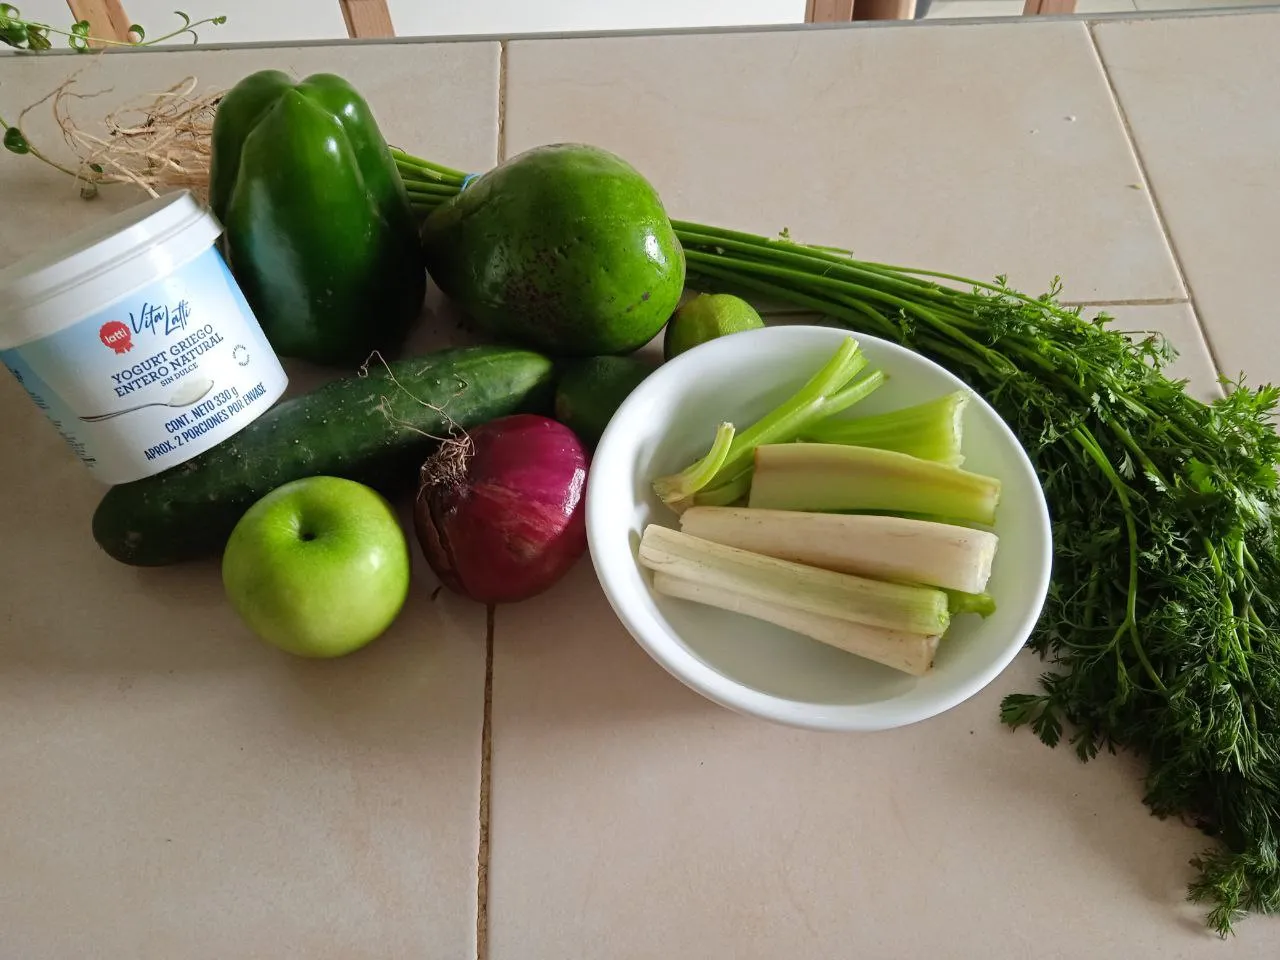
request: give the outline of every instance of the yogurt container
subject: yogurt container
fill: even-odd
[[[133,481],[176,466],[227,439],[268,409],[287,387],[287,376],[215,245],[221,226],[186,190],[142,203],[0,271],[0,358],[95,477],[110,485]]]

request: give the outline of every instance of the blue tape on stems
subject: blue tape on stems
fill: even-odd
[[[466,189],[472,181],[478,178],[482,174],[476,174],[467,174],[464,178],[460,187],[460,192]]]

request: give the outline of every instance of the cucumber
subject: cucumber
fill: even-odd
[[[539,354],[514,348],[485,346],[448,350],[391,363],[390,370],[369,368],[368,377],[348,377],[329,383],[311,394],[281,403],[223,443],[185,463],[157,475],[111,488],[96,509],[92,522],[94,539],[112,558],[135,566],[159,566],[219,554],[241,516],[262,496],[286,482],[318,474],[357,480],[389,494],[410,485],[437,438],[448,435],[450,420],[463,430],[514,412],[550,412],[555,378],[552,361]]]

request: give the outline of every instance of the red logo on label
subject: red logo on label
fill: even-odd
[[[119,321],[110,321],[100,326],[99,337],[104,345],[111,348],[119,355],[129,351],[132,347],[130,327]]]

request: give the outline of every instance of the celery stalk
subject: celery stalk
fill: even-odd
[[[819,409],[815,413],[816,422],[810,421],[814,425],[796,433],[796,438],[803,437],[807,430],[811,430],[826,418],[833,416],[863,399],[884,384],[888,376],[882,371],[876,370],[856,382],[852,382],[826,398]]]
[[[678,474],[655,481],[659,496],[678,512],[697,491],[731,481],[749,483],[755,447],[761,444],[789,442],[816,420],[848,406],[876,388],[883,379],[872,374],[859,384],[850,384],[850,380],[867,365],[867,361],[853,338],[846,338],[826,364],[793,395],[746,430],[733,437],[727,453],[711,476],[705,476],[707,457]],[[849,393],[840,392],[847,386]]]
[[[953,525],[903,517],[817,513],[776,510],[696,506],[681,514],[681,532],[714,542],[797,563],[883,580],[920,584],[958,592],[964,598],[985,590],[999,540],[994,533]]]
[[[732,424],[725,422],[718,426],[710,449],[705,456],[677,474],[659,478],[653,482],[653,489],[663,501],[678,512],[691,501],[694,494],[712,480],[723,464],[729,453],[735,430]]]
[[[694,503],[698,505],[715,506],[730,506],[744,500],[748,494],[751,486],[752,470],[747,469],[731,479],[712,487],[704,488],[695,495]]]
[[[896,452],[864,447],[808,443],[759,446],[748,504],[754,508],[824,512],[857,511],[926,515],[992,526],[1002,485],[996,479]]]
[[[727,454],[711,477],[706,477],[701,463],[692,465],[680,474],[662,478],[654,483],[660,497],[678,512],[688,506],[692,495],[699,494],[696,502],[720,505],[734,503],[745,496],[749,487],[755,448],[762,444],[790,442],[816,422],[843,410],[870,394],[885,381],[885,375],[877,370],[855,383],[850,381],[868,364],[855,339],[847,338],[828,361],[801,389],[746,430],[735,436]]]
[[[963,414],[970,398],[964,391],[956,391],[942,397],[917,405],[885,414],[854,419],[825,419],[809,426],[800,436],[807,441],[863,446],[894,451],[959,467],[964,461],[961,448]]]
[[[843,410],[867,396],[884,383],[887,376],[881,371],[874,371],[868,376],[849,384],[825,398],[806,423],[813,423]],[[699,491],[694,500],[695,504],[711,506],[727,506],[735,504],[744,499],[749,492],[753,467],[749,466],[737,474],[727,479],[727,472],[722,469],[716,479],[722,481]],[[795,431],[786,440],[794,439],[800,435],[800,431]],[[774,442],[782,442],[782,438]]]
[[[696,602],[760,619],[911,675],[922,676],[931,670],[940,637],[908,634],[841,620],[762,600],[747,591],[742,592],[685,579],[662,572],[654,572],[654,590],[664,595]]]
[[[882,582],[793,563],[718,544],[653,524],[644,530],[639,551],[639,560],[644,567],[703,585],[749,594],[763,602],[782,605],[826,617],[919,635],[942,635],[950,621],[946,593],[931,588]]]
[[[795,439],[799,433],[824,406],[828,396],[838,391],[866,366],[867,361],[853,338],[847,338],[828,362],[793,396],[734,438],[728,457],[720,469],[720,477],[731,478],[751,467],[755,448],[760,444],[783,443]]]

